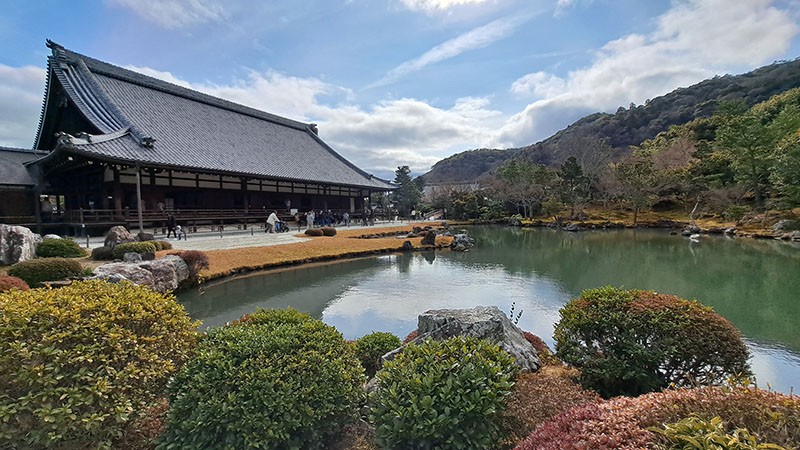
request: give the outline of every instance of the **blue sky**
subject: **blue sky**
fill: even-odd
[[[716,74],[741,73],[771,62],[800,56],[800,0],[277,0],[257,2],[238,0],[170,0],[24,1],[0,0],[0,145],[29,147],[34,140],[44,89],[47,37],[74,51],[257,108],[299,120],[319,123],[320,135],[346,157],[375,175],[390,176],[398,165],[408,165],[419,175],[443,157],[472,148],[525,146],[540,140],[590,112],[616,110],[700,81]]]

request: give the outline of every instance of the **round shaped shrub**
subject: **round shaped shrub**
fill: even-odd
[[[336,236],[337,232],[336,228],[330,227],[324,227],[320,229],[322,232],[324,236]]]
[[[183,308],[172,298],[129,283],[111,284],[97,280],[77,282],[59,289],[41,289],[0,293],[0,442],[14,442],[21,448],[108,448],[120,437],[128,421],[136,417],[146,404],[162,394],[168,380],[187,359],[195,341],[197,323],[191,321]]]
[[[305,235],[315,237],[323,236],[323,231],[320,229],[314,228],[310,228],[305,231]]]
[[[503,437],[502,416],[507,398],[511,393],[517,372],[512,357],[495,345],[488,342],[471,338],[456,337],[441,341],[427,340],[420,344],[410,344],[394,359],[385,363],[382,370],[377,373],[378,385],[371,414],[375,427],[376,436],[384,447],[394,449],[421,448],[452,449],[495,449]]]
[[[43,258],[24,261],[18,263],[11,266],[7,271],[8,275],[14,276],[23,280],[30,286],[36,286],[38,283],[46,281],[57,281],[80,276],[84,273],[81,264],[76,260],[61,258]]]
[[[364,336],[355,341],[356,353],[368,377],[372,377],[381,368],[382,362],[381,357],[385,354],[401,346],[401,340],[396,336],[387,332],[374,332]]]
[[[36,255],[39,257],[63,257],[65,258],[80,257],[86,256],[86,252],[76,242],[71,239],[63,239],[45,238],[36,248]]]
[[[211,330],[200,344],[198,354],[174,380],[170,387],[170,410],[167,420],[167,427],[159,448],[180,449],[219,448],[221,442],[228,448],[308,449],[322,448],[326,439],[356,418],[364,396],[361,386],[364,380],[363,372],[351,348],[334,328],[308,316],[260,311],[235,324]]]
[[[173,247],[171,243],[167,241],[160,240],[158,241],[153,241],[152,243],[157,247],[157,251],[164,250],[171,250]]]
[[[154,253],[156,252],[156,248],[153,242],[147,241],[149,242],[134,242],[118,244],[113,249],[113,255],[114,259],[122,259],[125,253],[134,253],[143,254]]]
[[[8,275],[0,275],[0,292],[3,292],[15,289],[23,291],[29,290],[29,285],[23,280],[17,277]]]
[[[91,257],[94,260],[109,260],[113,259],[113,248],[111,247],[102,246],[100,247],[92,248]]]
[[[559,358],[581,370],[581,383],[606,397],[621,395],[637,395],[671,386],[688,386],[722,384],[728,378],[750,375],[749,352],[738,330],[728,321],[708,307],[675,296],[637,290],[627,291],[611,287],[583,291],[579,298],[571,301],[560,310],[561,318],[555,329],[556,353]]]
[[[729,429],[743,428],[758,436],[761,441],[773,443],[789,448],[797,448],[800,443],[800,398],[753,388],[712,386],[692,389],[679,389],[647,394],[635,398],[623,397],[578,406],[556,416],[540,426],[524,441],[517,446],[515,450],[563,450],[594,449],[598,450],[654,448],[661,437],[650,428],[677,422],[688,417],[696,417],[707,420],[717,417],[727,423]]]

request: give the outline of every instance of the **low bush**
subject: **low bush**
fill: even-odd
[[[79,246],[76,242],[71,239],[64,239],[46,238],[36,247],[36,255],[39,257],[61,257],[65,258],[80,257],[86,256],[86,251]]]
[[[58,258],[42,258],[40,259],[27,260],[12,265],[7,271],[8,275],[14,276],[23,280],[30,286],[35,286],[44,281],[57,281],[80,276],[84,273],[81,264],[77,261],[72,259]]]
[[[728,321],[708,307],[675,296],[636,290],[627,291],[611,287],[583,291],[580,297],[567,303],[560,311],[561,319],[555,328],[556,351],[559,358],[581,370],[581,383],[606,397],[621,395],[637,395],[671,386],[688,386],[720,384],[730,377],[746,376],[750,374],[748,350],[738,330]]]
[[[159,240],[161,241],[152,241],[152,243],[156,246],[156,250],[158,251],[165,250],[171,250],[173,247],[171,243],[167,241]]]
[[[412,331],[403,339],[402,344],[406,344],[412,341],[418,337],[419,333],[417,329],[416,329]]]
[[[261,310],[231,325],[210,330],[200,345],[198,355],[174,380],[170,387],[170,409],[167,419],[167,426],[158,448],[165,449],[219,448],[222,442],[228,448],[311,449],[322,447],[327,438],[355,419],[364,399],[362,384],[364,380],[363,372],[352,349],[334,328],[297,311],[277,311]]]
[[[113,252],[114,249],[112,247],[103,246],[92,249],[91,256],[92,260],[110,260],[114,259]]]
[[[360,338],[355,341],[356,353],[368,377],[372,377],[382,367],[382,361],[381,356],[401,346],[401,342],[399,338],[390,333],[384,332],[374,332]]]
[[[322,230],[320,229],[315,228],[311,228],[306,230],[304,234],[308,236],[317,237],[322,236],[324,235]]]
[[[692,389],[679,389],[647,394],[635,398],[619,397],[606,401],[585,404],[566,411],[540,426],[523,442],[517,446],[515,450],[548,450],[595,449],[599,450],[653,448],[660,437],[648,428],[695,416],[704,419],[719,417],[733,429],[745,428],[765,442],[769,442],[791,448],[800,446],[800,398],[752,388],[712,386]]]
[[[156,252],[156,248],[153,242],[131,242],[127,243],[124,243],[117,245],[113,248],[113,259],[122,259],[125,253],[137,253],[141,255]]]
[[[377,438],[384,447],[392,449],[422,448],[451,449],[494,449],[503,436],[502,415],[506,401],[512,390],[517,371],[512,357],[495,345],[471,338],[456,337],[442,341],[427,340],[420,344],[410,344],[394,359],[385,363],[382,369],[377,373],[378,389],[374,396],[371,418],[375,424]]]
[[[330,227],[324,227],[320,229],[322,232],[324,236],[336,236],[337,232],[336,228]]]
[[[142,242],[149,242],[154,241],[154,235],[149,233],[143,232],[139,232],[136,236],[137,241]]]
[[[20,448],[55,448],[59,449],[110,448],[123,434],[128,422],[140,416],[146,406],[164,391],[167,381],[189,356],[196,338],[197,323],[191,321],[183,308],[172,298],[129,283],[111,284],[97,280],[77,282],[59,289],[40,289],[0,293],[0,442],[12,442]]]
[[[15,289],[23,291],[29,290],[29,285],[23,280],[15,276],[5,275],[0,274],[0,292],[3,292]]]
[[[534,373],[523,373],[517,379],[512,394],[509,398],[504,416],[508,435],[508,442],[511,447],[524,439],[529,435],[541,424],[551,419],[555,416],[576,406],[599,401],[600,397],[593,391],[586,390],[572,380],[577,371],[563,366],[547,366]]]
[[[775,444],[761,443],[746,429],[739,428],[729,432],[726,428],[725,424],[720,417],[715,417],[709,420],[693,417],[688,417],[678,422],[666,425],[662,428],[653,426],[649,429],[661,435],[660,444],[655,447],[660,450],[769,450],[784,450],[784,448]]]
[[[191,250],[187,250],[183,251],[171,253],[182,258],[187,265],[190,273],[189,282],[193,284],[197,282],[200,278],[200,272],[205,269],[209,269],[209,261],[207,255],[201,251]]]

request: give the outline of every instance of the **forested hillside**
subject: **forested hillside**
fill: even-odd
[[[505,150],[493,149],[471,150],[454,155],[439,162],[422,177],[427,184],[460,183],[486,179],[493,170],[512,158],[522,158],[534,163],[554,167],[558,166],[571,157],[575,157],[583,168],[590,171],[628,154],[630,146],[637,146],[673,126],[687,123],[696,119],[710,117],[721,103],[740,100],[750,107],[786,90],[800,86],[800,58],[787,62],[780,62],[737,76],[728,75],[716,77],[686,88],[680,88],[666,95],[646,101],[644,105],[620,107],[615,114],[598,113],[587,116],[541,142],[525,147]]]

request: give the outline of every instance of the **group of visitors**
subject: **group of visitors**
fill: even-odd
[[[295,214],[295,221],[301,226],[306,226],[307,228],[318,227],[323,227],[340,225],[349,226],[350,224],[350,214],[346,211],[341,213],[328,210],[321,210],[317,212],[311,210],[305,213],[299,213]]]

